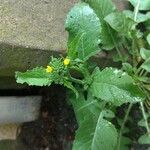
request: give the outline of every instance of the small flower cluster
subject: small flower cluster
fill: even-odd
[[[47,74],[48,73],[50,73],[54,70],[53,69],[52,67],[48,65],[46,69]]]
[[[68,66],[70,63],[70,59],[69,58],[65,58],[63,62],[64,66]],[[48,65],[46,69],[47,74],[48,73],[50,73],[54,70],[53,69],[52,67]]]

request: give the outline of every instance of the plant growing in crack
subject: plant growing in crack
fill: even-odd
[[[138,125],[145,127],[146,131],[137,141],[141,144],[150,144],[150,129],[148,119],[150,116],[149,112],[150,96],[149,92],[150,90],[150,15],[150,4],[148,0],[128,0],[134,7],[134,11],[129,10],[125,10],[121,12],[117,10],[115,6],[111,0],[83,0],[76,4],[67,15],[66,24],[66,29],[69,33],[67,55],[65,59],[61,57],[57,58],[52,57],[47,67],[37,67],[31,70],[27,70],[26,72],[16,72],[16,78],[18,83],[27,83],[28,85],[43,86],[49,86],[52,84],[58,84],[62,85],[68,89],[67,99],[68,99],[73,107],[76,117],[78,125],[73,146],[73,150],[125,150],[129,149],[127,145],[130,144],[130,139],[123,134],[126,133],[126,123],[129,117],[130,111],[133,105],[139,104],[139,110],[143,116]],[[99,67],[92,63],[90,58],[101,51],[105,51],[113,53],[112,58],[114,61],[120,63],[122,67],[118,68],[106,67],[107,68]],[[124,104],[128,106],[124,119],[121,120],[117,118],[116,109]],[[118,121],[119,127],[113,122],[114,117]]]

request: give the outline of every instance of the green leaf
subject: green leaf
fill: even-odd
[[[150,144],[150,136],[146,134],[142,136],[138,139],[139,144]]]
[[[101,28],[102,26],[101,33],[101,37],[103,48],[106,50],[110,50],[114,48],[117,44],[119,40],[118,35],[118,33],[114,30],[105,22],[104,18],[109,14],[115,11],[116,11],[115,5],[113,4],[111,0],[81,0],[89,4],[92,9],[93,7],[93,9],[99,18],[101,22]]]
[[[130,76],[126,73],[114,68],[107,68],[101,71],[98,71],[93,74],[93,82],[91,85],[90,89],[93,95],[94,96],[103,100],[107,102],[111,102],[115,105],[120,105],[124,103],[130,102],[131,103],[139,102],[143,100],[145,96],[144,95],[137,85],[135,85],[134,81],[131,76]]]
[[[79,91],[81,92],[78,98],[75,98],[75,96],[71,94],[69,96],[69,100],[73,106],[77,121],[79,125],[79,127],[77,131],[76,130],[76,135],[73,147],[73,150],[99,150],[100,147],[106,150],[115,147],[117,140],[117,132],[114,126],[108,121],[104,119],[103,118],[103,117],[107,118],[111,118],[114,117],[114,113],[112,111],[108,110],[107,109],[102,111],[103,107],[104,109],[105,103],[102,101],[100,101],[93,97],[91,93],[89,92],[88,91],[87,98],[86,100],[85,97],[83,94],[82,90]],[[109,137],[111,136],[112,138]]]
[[[146,14],[138,13],[137,16],[136,22],[139,23],[144,22],[148,20],[148,18]],[[127,17],[133,20],[134,20],[134,13],[132,11],[128,10],[124,10],[123,12],[126,16]]]
[[[121,137],[120,146],[120,150],[129,150],[129,149],[128,145],[132,143],[132,141],[127,137],[123,136]]]
[[[106,118],[114,118],[115,116],[114,112],[110,111],[112,110],[104,109],[103,112],[103,116]]]
[[[78,52],[77,54],[79,46],[81,44],[79,44],[82,39],[83,33],[80,33],[77,35],[72,39],[70,37],[70,42],[69,40],[68,45],[67,56],[72,59],[76,59],[78,56]]]
[[[140,1],[139,10],[150,10],[150,1],[148,0],[142,0]],[[138,3],[138,0],[127,0],[135,7],[136,7]]]
[[[149,35],[148,33],[147,40],[150,46],[150,33]]]
[[[138,124],[138,125],[142,127],[146,127],[146,124],[144,119],[143,119],[139,121]]]
[[[128,63],[123,63],[122,65],[122,69],[130,75],[134,74],[133,73],[133,67]]]
[[[125,35],[129,35],[128,34],[132,28],[135,23],[132,19],[126,17],[123,13],[118,12],[114,12],[105,17],[105,21],[115,30],[120,33]]]
[[[73,106],[77,121],[79,125],[84,121],[86,115],[90,113],[91,115],[92,113],[92,115],[97,117],[104,106],[104,103],[101,103],[90,94],[92,93],[88,93],[87,98],[86,100],[82,92],[80,94],[79,92],[79,97],[77,98],[73,95],[70,93],[69,98],[69,100]]]
[[[150,58],[150,50],[144,49],[146,48],[141,48],[140,50],[140,54],[143,59],[145,60],[149,58]]]
[[[146,17],[147,15],[148,19],[145,23],[144,21],[145,28],[146,26],[146,30],[149,34],[150,28],[150,12],[147,12]]]
[[[141,66],[141,68],[145,69],[146,71],[150,72],[150,58],[148,58]]]
[[[100,33],[101,27],[99,18],[97,16],[91,8],[85,3],[78,3],[72,8],[67,17],[66,24],[66,29],[69,33],[69,44],[68,42],[69,53],[73,53],[68,55],[73,55],[77,50],[78,58],[85,61],[90,57],[94,55],[100,51],[99,45],[100,43]],[[78,45],[75,45],[77,41]],[[74,49],[75,52],[74,53],[73,50]]]
[[[87,116],[85,120],[84,120],[79,128],[76,133],[75,140],[73,146],[73,150],[115,150],[115,147],[117,143],[117,135],[118,137],[117,131],[113,124],[112,124],[108,121],[104,119],[103,118],[103,111],[99,114],[98,118],[94,117],[92,116],[94,115],[87,114]]]
[[[16,75],[15,75],[17,83],[22,83],[20,84],[27,83],[28,85],[43,86],[50,85],[52,82],[51,78],[51,74],[47,73],[46,74],[45,68],[41,67],[36,67],[38,68],[35,68],[31,70],[29,70],[23,73],[19,72],[16,72]]]

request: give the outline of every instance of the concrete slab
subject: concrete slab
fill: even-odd
[[[14,76],[14,72],[17,70],[24,70],[32,68],[38,65],[47,65],[50,56],[55,54],[62,53],[66,50],[66,46],[67,34],[65,31],[64,26],[66,15],[71,7],[72,7],[77,0],[19,0],[0,0],[0,76],[3,77]]]
[[[66,33],[64,28],[64,24],[67,12],[68,12],[70,8],[78,0],[23,0],[0,0],[0,42],[7,43],[11,45],[15,45],[28,48],[29,47],[33,49],[54,50],[65,50],[66,46]]]

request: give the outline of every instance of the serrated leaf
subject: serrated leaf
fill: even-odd
[[[47,74],[45,68],[41,67],[37,67],[31,70],[29,70],[23,73],[19,72],[16,72],[16,75],[15,75],[17,83],[22,83],[20,84],[27,83],[28,85],[43,86],[49,85],[53,82],[52,81],[50,77],[51,76],[48,72]]]
[[[147,40],[150,46],[150,33],[149,35],[148,33]]]
[[[116,129],[113,124],[112,124],[108,121],[104,119],[103,118],[103,112],[101,112],[98,118],[93,117],[92,115],[88,114],[88,116],[84,121],[79,128],[76,133],[75,140],[73,146],[73,150],[101,150],[99,149],[106,150],[115,150],[115,147],[117,143],[117,137],[118,135]]]
[[[134,82],[134,81],[131,76],[130,76],[124,72],[123,72],[120,70],[113,68],[107,68],[101,71],[97,71],[93,76],[93,82],[91,85],[90,89],[93,95],[94,96],[103,100],[107,102],[111,101],[114,105],[118,105],[117,106],[128,102],[133,103],[142,101],[145,97],[143,93]]]
[[[101,37],[103,48],[106,50],[110,50],[114,48],[116,46],[120,39],[118,37],[118,33],[114,30],[105,22],[104,18],[109,14],[115,11],[116,11],[115,5],[113,4],[111,0],[81,0],[89,4],[92,9],[93,7],[93,9],[99,18],[101,22],[101,28],[102,26],[101,33]]]
[[[146,134],[144,135],[142,135],[138,140],[139,144],[150,144],[150,135]]]
[[[143,59],[145,60],[149,58],[150,58],[150,50],[144,49],[146,48],[141,48],[140,50],[140,54]]]
[[[150,10],[150,0],[142,0],[140,1],[139,10]],[[138,3],[138,0],[127,0],[135,7],[136,7]]]
[[[75,40],[76,41],[78,41],[78,46],[75,46],[76,49],[75,50],[77,49],[78,58],[85,61],[86,60],[90,57],[94,55],[100,51],[99,45],[100,41],[100,33],[101,27],[99,18],[97,16],[91,8],[85,3],[78,3],[72,8],[67,17],[66,24],[66,29],[69,33],[69,44]],[[69,45],[70,50],[69,51],[73,52],[74,44],[73,47],[72,46],[71,49]],[[78,35],[82,35],[78,37],[80,39],[76,39]]]
[[[115,30],[121,34],[128,35],[128,31],[129,33],[135,23],[132,19],[126,17],[123,13],[119,12],[114,12],[110,14],[105,17],[105,21]]]
[[[137,16],[136,22],[139,23],[144,22],[148,20],[148,16],[146,14],[138,13]],[[129,18],[133,20],[134,20],[134,12],[133,12],[129,10],[124,10],[123,13]]]

